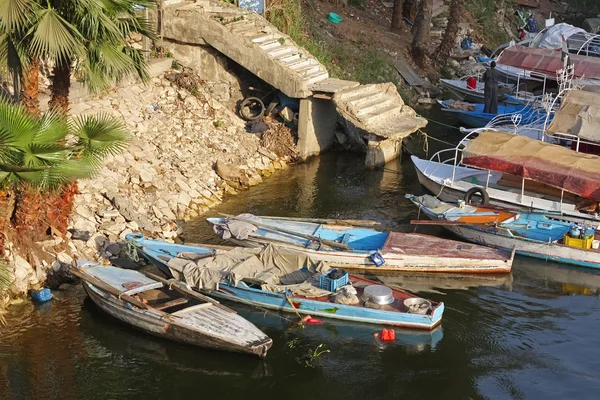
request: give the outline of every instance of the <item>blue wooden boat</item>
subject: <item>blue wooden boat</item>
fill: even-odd
[[[442,107],[442,111],[450,113],[458,120],[467,126],[477,128],[484,127],[494,119],[502,117],[510,120],[513,116],[520,115],[520,124],[525,124],[532,123],[539,116],[532,107],[519,105],[498,105],[498,114],[483,113],[484,104],[479,104],[467,103],[471,110],[453,109],[454,100],[437,100]]]
[[[511,253],[477,246],[466,249],[463,242],[439,238],[430,235],[396,232],[382,232],[364,226],[340,225],[335,221],[319,220],[315,222],[305,219],[260,216],[255,218],[259,223],[256,230],[249,232],[246,238],[242,239],[231,237],[227,239],[236,245],[248,247],[263,247],[271,243],[287,247],[306,254],[314,260],[323,261],[331,266],[343,268],[354,268],[378,271],[434,272],[483,274],[484,273],[506,273],[511,271],[513,258]],[[208,218],[209,222],[217,227],[227,225],[238,217],[228,218]],[[336,244],[348,246],[344,248],[331,247]],[[379,256],[379,262],[375,262],[375,256]],[[353,221],[358,224],[366,221]]]
[[[403,291],[389,288],[358,276],[350,275],[349,282],[357,292],[357,296],[360,300],[358,304],[352,305],[336,303],[333,293],[317,297],[308,297],[287,292],[281,293],[265,290],[255,283],[243,280],[236,285],[227,279],[221,280],[217,289],[201,290],[214,297],[263,308],[289,312],[296,312],[314,317],[321,317],[366,323],[431,330],[441,323],[444,307],[444,303],[429,302]],[[125,238],[150,262],[156,266],[165,274],[172,275],[168,265],[171,260],[184,253],[190,253],[202,256],[216,255],[231,250],[223,247],[215,247],[208,245],[196,246],[172,244],[166,242],[146,239],[140,234],[130,234]],[[383,288],[392,293],[393,299],[389,304],[379,304],[374,308],[367,306],[363,300],[364,290],[374,285]],[[425,314],[410,312],[411,302],[430,305]],[[245,249],[259,253],[263,249]]]
[[[216,350],[222,350],[255,355],[264,358],[273,341],[255,326],[232,310],[207,297],[184,288],[177,282],[170,282],[153,275],[87,261],[78,261],[78,267],[69,269],[72,274],[82,279],[82,284],[89,297],[100,309],[117,319],[137,329],[156,336],[179,342]]]
[[[443,202],[429,195],[420,196],[406,195],[409,199],[419,207],[422,213],[465,240],[480,244],[502,249],[516,248],[516,254],[585,267],[600,268],[600,250],[592,248],[592,240],[600,240],[600,233],[588,224],[587,229],[591,231],[589,239],[571,239],[568,234],[575,223],[562,220],[560,215],[545,212],[525,212],[511,211],[491,206],[479,206],[465,205],[461,207],[455,204]]]

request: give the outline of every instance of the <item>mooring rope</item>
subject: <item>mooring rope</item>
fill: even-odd
[[[429,118],[418,114],[415,116],[423,118],[430,122],[443,126],[448,128],[460,130],[460,127],[453,126],[436,120]]]

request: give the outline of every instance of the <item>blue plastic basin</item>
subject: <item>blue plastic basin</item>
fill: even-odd
[[[342,21],[342,17],[339,15],[335,13],[331,12],[328,16],[329,21],[335,24],[337,24]]]

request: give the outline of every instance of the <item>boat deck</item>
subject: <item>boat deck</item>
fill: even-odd
[[[489,260],[506,260],[511,257],[506,251],[475,245],[449,239],[444,239],[422,234],[410,233],[391,232],[381,252],[384,256],[391,253],[411,256],[455,258],[478,260],[484,259]]]
[[[407,313],[408,311],[404,304],[404,300],[419,297],[397,289],[391,288],[395,300],[391,303],[386,305],[378,305],[377,310],[401,313]],[[369,285],[380,284],[355,275],[349,275],[349,280],[352,285],[357,290],[357,297],[362,300],[359,303],[351,305],[344,305],[347,306],[362,308],[367,308],[361,298],[364,290]],[[333,293],[330,295],[326,295],[318,297],[308,297],[297,295],[295,295],[292,299],[293,304],[299,299],[304,299],[332,304],[335,308],[335,297]],[[429,300],[432,306],[430,310],[425,315],[432,315],[439,303]],[[299,307],[299,304],[294,304],[294,307]]]

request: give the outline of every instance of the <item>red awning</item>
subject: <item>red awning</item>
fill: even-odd
[[[551,78],[555,79],[557,70],[563,69],[563,63],[561,60],[561,50],[533,48],[518,46],[514,46],[506,49],[502,52],[498,60],[498,64],[510,66],[547,75]],[[569,56],[571,61],[575,67],[575,78],[585,77],[587,79],[600,79],[600,57],[593,57],[570,54]]]
[[[492,131],[481,132],[478,137],[469,141],[463,151],[463,164],[470,166],[516,175],[530,180],[556,187],[583,197],[600,201],[600,157],[594,155],[579,153],[566,148],[517,135]]]

